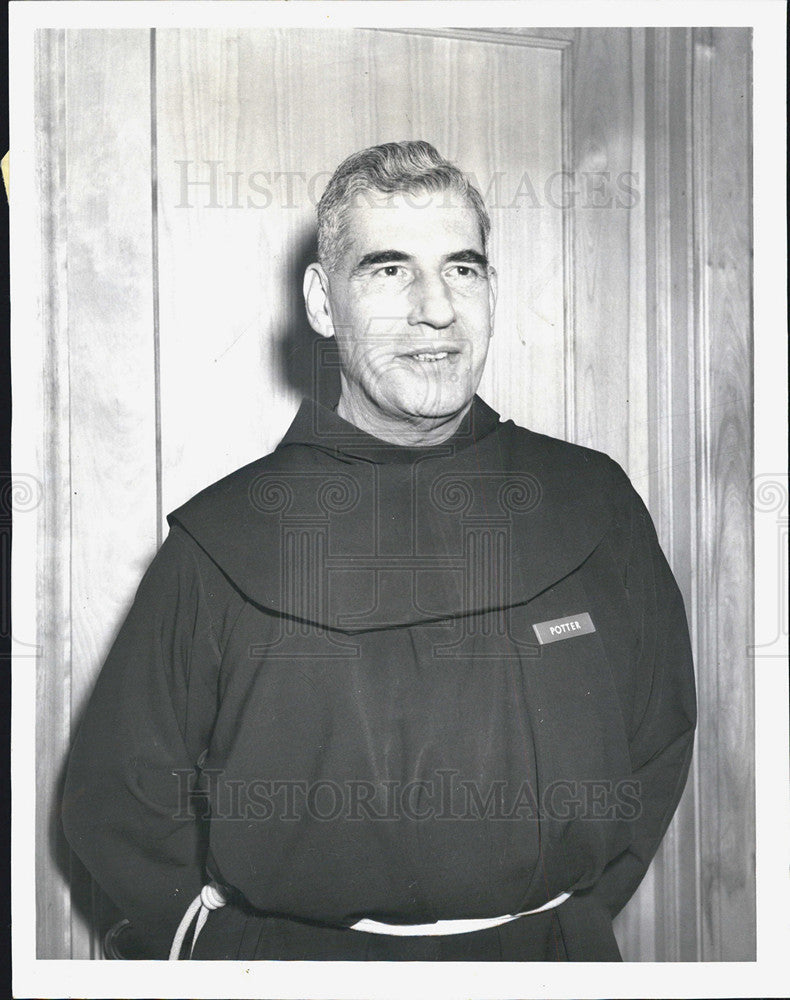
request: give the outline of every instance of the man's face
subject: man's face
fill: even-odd
[[[431,427],[466,411],[481,379],[492,331],[495,298],[494,275],[485,258],[478,219],[472,207],[456,195],[445,193],[382,197],[368,192],[349,210],[349,243],[338,267],[327,276],[321,272],[329,322],[319,332],[336,336],[341,360],[344,407],[365,419],[374,433],[384,427],[397,438],[398,426]]]

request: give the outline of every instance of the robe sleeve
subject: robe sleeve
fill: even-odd
[[[142,579],[131,608],[110,651],[81,722],[68,764],[62,811],[64,829],[71,846],[106,893],[131,921],[136,943],[146,957],[167,957],[170,940],[187,907],[204,883],[204,846],[201,826],[188,793],[194,786],[196,761],[209,740],[215,714],[220,651],[212,625],[204,583],[198,567],[197,546],[181,528],[173,528]]]
[[[629,742],[632,771],[638,799],[630,847],[606,866],[595,887],[588,891],[615,917],[632,896],[647,871],[680,801],[690,767],[696,722],[696,692],[688,626],[681,592],[658,542],[652,519],[639,496],[618,466],[627,509],[628,540],[624,570],[626,587],[639,638],[633,685],[634,697]]]

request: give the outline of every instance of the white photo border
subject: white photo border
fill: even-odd
[[[165,963],[35,959],[35,861],[31,789],[35,789],[35,673],[30,660],[12,659],[13,706],[12,721],[12,923],[13,991],[15,996],[245,997],[314,998],[465,997],[634,997],[776,997],[788,995],[787,930],[790,899],[790,779],[788,772],[788,682],[786,657],[773,655],[755,661],[757,867],[757,961],[752,963],[646,963],[600,964],[432,963],[275,962]],[[35,218],[33,103],[33,32],[38,28],[74,27],[275,26],[482,26],[554,26],[752,26],[754,34],[754,276],[755,472],[786,477],[787,382],[785,58],[785,5],[777,0],[659,3],[655,0],[536,2],[490,0],[485,5],[451,0],[420,0],[357,2],[158,2],[20,2],[10,4],[12,195],[10,200],[13,387],[14,415],[12,442],[14,469],[23,469],[35,450],[37,417],[22,388],[36,383],[43,363],[26,332],[35,328],[36,273],[25,265]],[[17,635],[33,633],[35,600],[35,526],[16,519],[13,555],[13,618]],[[775,625],[776,581],[760,569],[775,564],[776,516],[755,513],[755,636],[767,635]]]

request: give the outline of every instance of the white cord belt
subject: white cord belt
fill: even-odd
[[[358,921],[347,929],[369,933],[399,936],[439,936],[468,933],[492,928],[527,915],[539,913],[559,906],[571,896],[572,892],[564,892],[539,907],[518,913],[489,918],[456,919],[442,920],[427,924],[388,924],[365,918]],[[197,916],[189,956],[191,958],[198,938],[210,911],[225,906],[226,899],[222,889],[213,882],[204,886],[186,911],[173,939],[169,960],[178,960],[189,928]]]
[[[179,959],[185,938],[190,926],[197,915],[189,956],[191,958],[199,935],[211,910],[220,908],[226,904],[226,898],[220,887],[213,883],[204,885],[197,897],[192,901],[184,915],[174,936],[169,956],[170,961]]]
[[[539,913],[557,907],[571,896],[571,892],[564,892],[537,908],[512,914],[489,918],[456,919],[442,920],[427,924],[388,924],[365,918],[352,925],[350,929],[369,933],[402,936],[438,936],[468,933],[493,928],[526,915]]]

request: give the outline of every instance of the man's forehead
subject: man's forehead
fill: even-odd
[[[482,251],[482,235],[477,214],[463,194],[449,190],[383,193],[378,191],[360,191],[347,212],[347,237],[349,248],[369,247],[382,241],[395,248],[394,239],[399,243],[418,242],[424,245],[436,245],[446,242],[460,241],[464,247],[473,247]],[[407,250],[407,245],[397,248]]]

